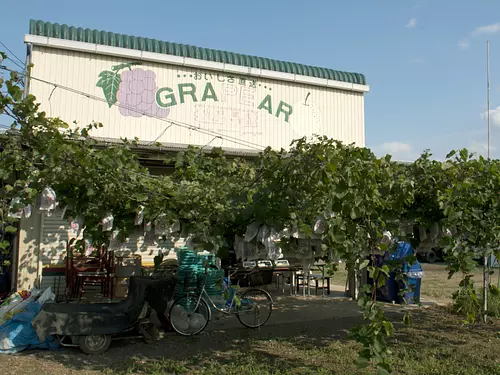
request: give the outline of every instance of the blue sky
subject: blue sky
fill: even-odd
[[[150,0],[143,3],[125,0],[119,2],[87,0],[82,2],[25,0],[1,6],[3,15],[0,25],[0,40],[24,60],[23,34],[27,32],[30,18],[104,30],[261,56],[342,70],[364,73],[371,88],[365,99],[366,145],[379,153],[390,152],[400,159],[413,160],[423,149],[430,149],[439,159],[451,149],[466,147],[476,152],[485,153],[487,140],[486,103],[486,39],[491,41],[491,60],[492,156],[500,157],[500,1],[489,0],[425,0],[299,1],[295,0],[209,1],[194,0],[183,2]]]

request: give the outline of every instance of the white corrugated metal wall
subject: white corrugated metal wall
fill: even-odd
[[[65,282],[65,276],[58,274],[54,276],[47,272],[43,273],[42,269],[51,268],[55,267],[60,268],[64,267],[67,241],[76,236],[76,234],[71,228],[67,220],[62,218],[57,213],[50,216],[42,215],[42,228],[40,242],[40,256],[41,288],[44,289],[50,287],[59,295],[64,294]],[[176,245],[174,238],[158,243],[157,238],[153,232],[145,236],[144,231],[138,228],[125,242],[119,243],[113,240],[110,246],[110,250],[114,251],[116,256],[141,255],[142,266],[149,266],[153,265],[153,258],[157,255],[159,250],[163,251],[173,249],[174,245],[179,246],[183,245],[182,238]]]
[[[123,116],[116,105],[111,107],[105,102],[102,88],[96,86],[100,73],[111,69],[114,65],[130,62],[131,59],[34,46],[32,76],[57,85],[31,80],[29,92],[35,95],[49,116],[58,116],[70,123],[76,120],[80,125],[96,121],[104,123],[104,127],[95,132],[96,136],[108,138],[137,137],[141,140],[183,144],[204,145],[211,141],[211,145],[231,148],[252,149],[251,145],[234,142],[228,139],[214,139],[214,134],[203,134],[194,128],[199,128],[209,132],[216,132],[235,139],[264,147],[287,148],[292,140],[317,133],[349,143],[354,142],[364,147],[364,93],[255,77],[221,76],[215,71],[148,62],[136,68],[154,71],[157,88],[168,87],[172,89],[178,104],[169,108],[168,117],[162,119],[144,116],[139,117]],[[178,83],[195,84],[197,103],[188,94],[184,104],[180,103]],[[293,111],[287,122],[282,112],[276,117],[280,101],[292,105]],[[211,84],[218,98],[218,102],[208,99],[203,101],[202,96],[207,84]],[[257,109],[266,96],[270,95],[271,114],[265,109]],[[255,88],[248,83],[254,79]],[[65,86],[79,92],[67,91]],[[89,98],[77,92],[90,94]],[[199,73],[202,78],[195,80]]]

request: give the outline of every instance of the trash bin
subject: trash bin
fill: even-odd
[[[402,280],[400,283],[400,290],[409,289],[402,297],[402,301],[401,302],[409,304],[416,304],[420,303],[421,282],[423,277],[423,270],[419,262],[417,261],[413,265],[409,267],[406,263],[403,271],[407,277],[407,285]]]
[[[396,302],[398,299],[398,290],[394,272],[390,272],[389,277],[386,277],[386,281],[385,285],[377,288],[377,298],[379,301],[390,302]]]
[[[387,302],[393,302],[397,301],[397,295],[398,291],[397,284],[395,280],[395,273],[391,272],[389,276],[390,277],[386,277],[386,281],[384,285],[376,288],[377,300]],[[375,265],[371,257],[368,257],[371,266],[382,267],[386,262],[386,256],[380,255],[375,255]],[[367,269],[366,271],[367,275],[367,282],[369,285],[373,285],[373,279],[369,277]]]

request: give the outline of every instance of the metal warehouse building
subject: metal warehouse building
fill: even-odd
[[[362,74],[345,72],[223,51],[38,21],[31,21],[29,33],[24,37],[28,48],[28,63],[34,64],[26,92],[35,95],[43,110],[51,117],[58,117],[71,124],[75,122],[82,126],[96,121],[105,124],[93,134],[104,141],[112,142],[124,137],[130,138],[138,137],[144,146],[160,142],[165,149],[180,150],[190,145],[220,147],[233,154],[252,155],[269,146],[276,149],[288,148],[293,139],[318,134],[361,146],[365,145],[364,122],[364,93],[370,91]],[[53,286],[54,273],[49,271],[62,265],[66,241],[74,236],[66,220],[56,213],[50,216],[35,212],[30,218],[22,220],[19,241],[18,288],[26,288],[40,281],[47,286]],[[157,253],[157,243],[146,244],[141,232],[116,249],[141,254],[143,264],[149,264]]]

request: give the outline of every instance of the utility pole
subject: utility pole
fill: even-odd
[[[489,49],[489,40],[486,44],[487,50],[487,112],[487,123],[488,129],[487,150],[487,154],[488,162],[490,159],[490,65],[489,58],[490,54]],[[488,299],[488,278],[489,280],[488,257],[486,252],[483,261],[484,263],[483,266],[483,321],[486,322],[487,321]],[[484,249],[485,252],[488,249]]]

